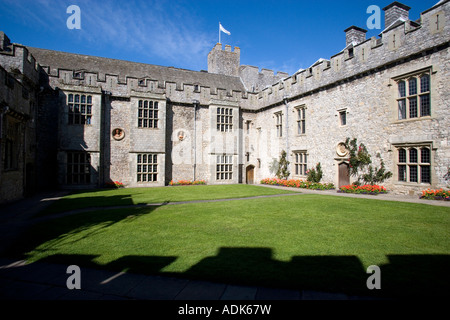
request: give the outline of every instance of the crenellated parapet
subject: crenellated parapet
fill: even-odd
[[[271,85],[289,76],[289,74],[280,71],[276,73],[272,70],[267,69],[263,68],[259,72],[259,67],[244,65],[240,67],[240,77],[245,86],[247,91],[252,92],[258,92]]]
[[[321,58],[309,67],[298,71],[292,75],[247,65],[240,65],[240,49],[228,45],[216,44],[208,56],[208,71],[192,71],[183,69],[60,52],[11,44],[5,33],[0,33],[0,59],[18,79],[31,79],[30,83],[37,83],[39,75],[39,64],[47,76],[52,87],[67,88],[73,86],[99,88],[118,96],[128,97],[132,91],[155,93],[181,103],[191,103],[195,99],[206,105],[212,98],[239,102],[242,108],[248,110],[256,110],[280,104],[286,99],[291,100],[346,82],[354,80],[388,67],[419,56],[448,45],[450,36],[450,7],[449,0],[443,0],[421,14],[420,19],[412,21],[409,17],[409,7],[397,2],[391,4],[384,8],[385,13],[386,27],[379,36],[366,39],[366,30],[356,26],[351,26],[345,30],[345,48],[328,59]]]
[[[278,105],[285,99],[293,100],[309,94],[348,82],[396,65],[431,53],[448,47],[450,39],[450,0],[438,2],[440,3],[422,13],[420,19],[416,21],[409,20],[407,7],[396,2],[385,8],[386,19],[391,23],[380,34],[379,38],[373,37],[365,40],[365,30],[354,26],[346,29],[346,45],[344,49],[329,59],[320,59],[308,68],[299,71],[292,75],[264,88],[257,93],[258,99],[258,108],[266,108],[271,105]]]
[[[21,82],[29,89],[33,88],[34,85],[38,83],[39,77],[39,65],[34,57],[25,46],[18,44],[12,43],[8,37],[4,32],[0,31],[0,64],[13,76],[19,81]]]
[[[127,97],[131,92],[152,93],[164,95],[173,101],[191,104],[194,99],[204,104],[208,104],[211,98],[233,101],[239,101],[247,95],[246,91],[239,77],[232,77],[200,71],[200,72],[170,67],[164,67],[97,57],[93,57],[34,48],[29,48],[38,58],[44,71],[49,77],[49,82],[53,88],[57,87],[61,89],[68,88],[75,86],[97,87],[104,91],[110,91],[113,95]]]

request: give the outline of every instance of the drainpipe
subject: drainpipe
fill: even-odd
[[[283,98],[286,109],[286,155],[287,161],[289,158],[289,111],[288,113],[289,109],[288,100],[287,96],[286,96]]]
[[[199,105],[199,101],[197,100],[193,100],[194,110],[194,133],[193,137],[194,145],[193,147],[194,151],[194,155],[193,174],[193,181],[197,180],[196,179],[196,167],[197,163],[196,160],[196,152],[197,154],[196,146],[196,136],[197,138],[196,128],[197,116],[196,118],[197,112],[197,106]]]

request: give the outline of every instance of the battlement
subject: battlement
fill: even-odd
[[[6,111],[14,117],[19,118],[25,118],[27,119],[32,117],[31,103],[36,99],[30,92],[27,87],[23,85],[24,84],[11,75],[11,73],[6,70],[0,65],[0,111]]]
[[[33,55],[28,50],[26,47],[19,44],[12,43],[8,37],[4,32],[0,31],[0,64],[20,82],[27,81],[25,82],[37,83],[39,78],[39,69],[40,67]]]
[[[118,95],[129,96],[131,91],[138,92],[151,92],[182,101],[190,101],[194,98],[207,104],[210,98],[240,100],[244,109],[257,109],[279,104],[285,97],[295,98],[340,83],[363,76],[418,55],[424,55],[428,51],[444,45],[449,45],[450,25],[445,18],[450,16],[450,0],[443,0],[421,14],[420,19],[413,21],[409,20],[409,7],[395,2],[385,8],[386,27],[381,33],[379,38],[374,37],[366,39],[366,30],[356,26],[345,29],[345,48],[328,59],[319,59],[309,67],[298,71],[290,76],[286,73],[247,65],[240,66],[240,49],[217,43],[208,55],[208,73],[91,56],[86,60],[86,56],[28,47],[12,44],[4,33],[0,33],[0,62],[8,68],[17,69],[21,74],[38,76],[38,65],[34,57],[39,61],[56,86],[72,86],[99,87],[104,90],[115,91]]]
[[[168,99],[174,103],[191,104],[193,100],[197,100],[201,104],[206,105],[210,104],[211,99],[236,102],[247,98],[246,92],[238,78],[231,78],[235,82],[229,82],[230,78],[219,75],[214,75],[202,73],[202,75],[210,80],[193,77],[188,77],[180,79],[156,79],[150,75],[145,77],[126,76],[123,78],[117,74],[103,73],[85,69],[81,70],[77,70],[65,68],[53,68],[45,66],[41,68],[49,75],[49,85],[53,88],[58,88],[64,91],[101,92],[110,92],[113,99],[128,99],[133,96],[156,96],[162,99]],[[191,72],[198,76],[201,72]]]
[[[290,77],[279,79],[270,86],[261,88],[257,93],[258,99],[258,109],[279,105],[286,97],[291,100],[340,84],[357,79],[397,64],[421,57],[437,50],[441,50],[449,46],[450,36],[450,23],[443,18],[450,17],[450,0],[444,0],[422,13],[420,19],[413,21],[409,20],[408,7],[396,2],[386,7],[387,28],[382,31],[380,38],[373,37],[369,39],[365,39],[366,30],[353,26],[346,29],[346,45],[344,49],[329,59],[319,59],[309,67],[298,71]],[[257,67],[241,67],[241,76],[249,91],[249,84],[244,79],[251,73],[257,72]],[[269,70],[261,70],[266,77],[274,73]],[[387,24],[392,21],[391,25]]]
[[[247,91],[252,92],[257,92],[263,89],[276,83],[282,79],[289,77],[289,74],[279,71],[275,74],[273,70],[262,68],[260,72],[259,67],[253,66],[244,65],[240,67],[239,71],[240,73],[240,77],[245,86]]]
[[[210,53],[210,55],[212,51],[219,51],[232,52],[240,55],[240,48],[238,47],[234,47],[234,51],[232,51],[232,49],[231,45],[225,45],[225,47],[223,50],[223,45],[220,43],[216,43],[216,44],[213,48]]]
[[[0,51],[9,51],[12,49],[10,48],[11,44],[10,40],[8,37],[3,31],[0,31]]]

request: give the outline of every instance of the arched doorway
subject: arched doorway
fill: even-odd
[[[254,184],[254,168],[256,168],[252,165],[251,165],[246,168],[246,184]]]
[[[350,183],[349,164],[345,162],[341,162],[340,164],[339,162],[339,183],[339,187],[347,185],[351,184]]]

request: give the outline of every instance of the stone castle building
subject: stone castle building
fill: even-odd
[[[346,40],[344,49],[328,59],[320,59],[311,66],[292,75],[240,64],[240,49],[216,44],[208,56],[208,71],[195,71],[40,49],[12,43],[4,33],[0,33],[0,160],[0,202],[17,199],[34,191],[55,187],[100,187],[110,181],[119,181],[130,187],[165,186],[172,180],[205,180],[209,184],[258,183],[261,179],[274,176],[269,167],[284,149],[290,162],[291,178],[306,179],[306,170],[320,162],[324,171],[323,182],[331,182],[338,186],[351,183],[354,179],[349,176],[348,150],[343,147],[346,138],[356,138],[365,145],[371,155],[380,155],[393,176],[384,183],[388,190],[396,193],[415,194],[421,190],[448,186],[445,176],[450,166],[449,65],[450,15],[450,2],[443,0],[422,13],[418,20],[410,20],[407,6],[396,1],[384,8],[386,27],[377,38],[366,39],[366,30],[353,25],[345,30]]]

